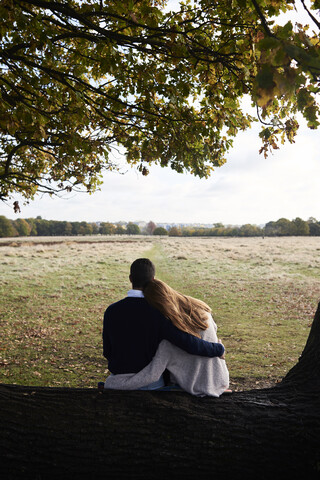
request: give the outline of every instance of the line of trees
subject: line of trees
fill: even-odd
[[[105,235],[118,234],[141,234],[140,229],[137,224],[130,222],[126,225],[109,223],[111,222],[92,223],[84,221],[80,222],[57,221],[41,219],[41,217],[24,219],[20,218],[13,220],[8,219],[4,216],[0,216],[0,237],[38,236],[52,236],[87,235],[94,235],[101,234]]]
[[[0,237],[39,236],[98,235],[121,235],[126,234],[135,235],[139,234],[164,236],[162,235],[177,236],[215,236],[238,237],[271,236],[320,236],[320,222],[311,216],[307,221],[297,218],[291,221],[285,218],[269,222],[263,227],[255,225],[247,224],[240,226],[225,226],[221,223],[215,223],[212,228],[205,227],[189,226],[181,227],[177,226],[173,226],[166,228],[157,225],[151,221],[142,229],[136,223],[130,222],[126,224],[124,222],[115,224],[110,222],[90,223],[85,221],[77,222],[46,220],[40,217],[25,219],[19,218],[15,220],[8,219],[4,216],[0,216]]]
[[[282,218],[276,221],[271,221],[262,227],[256,225],[248,224],[240,226],[225,226],[221,223],[214,224],[212,228],[203,228],[185,227],[180,229],[180,234],[184,236],[234,236],[239,237],[268,236],[320,236],[320,222],[312,217],[305,221],[298,217],[291,221],[285,218]]]

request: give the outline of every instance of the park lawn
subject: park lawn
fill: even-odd
[[[305,344],[320,296],[319,279],[320,240],[316,237],[256,238],[202,238],[104,237],[26,239],[0,242],[1,314],[0,382],[29,385],[93,387],[107,375],[107,363],[102,354],[102,319],[105,308],[111,303],[123,297],[130,287],[128,276],[130,263],[136,258],[146,255],[156,263],[157,276],[178,290],[206,301],[212,308],[219,335],[226,347],[231,384],[234,389],[271,384],[279,381],[298,359]]]
[[[4,247],[0,248],[1,262],[2,315],[1,320],[2,339],[1,344],[1,382],[32,385],[71,386],[94,386],[106,377],[107,364],[102,355],[102,344],[101,339],[103,314],[107,305],[124,296],[129,287],[128,270],[132,257],[142,254],[145,248],[145,241],[141,246],[139,241],[98,243],[94,241],[85,243],[75,241],[35,246],[31,244],[17,247]]]

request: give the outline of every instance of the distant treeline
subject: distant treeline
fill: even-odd
[[[238,237],[271,236],[320,236],[320,222],[314,218],[310,218],[306,221],[299,218],[292,220],[282,218],[276,221],[270,221],[263,227],[255,225],[247,224],[240,226],[225,226],[221,223],[213,224],[212,228],[205,227],[187,226],[181,227],[177,226],[173,226],[166,228],[157,225],[151,221],[142,228],[138,225],[132,222],[126,224],[122,223],[114,224],[109,222],[89,223],[85,221],[79,222],[58,221],[52,220],[45,220],[40,217],[35,218],[10,220],[4,216],[0,216],[0,237],[37,236],[61,236],[84,235],[112,235],[116,234],[121,235],[126,234],[135,235],[139,234],[150,235],[191,236],[215,236]]]

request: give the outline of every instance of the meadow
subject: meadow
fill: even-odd
[[[103,358],[101,337],[103,313],[109,304],[125,296],[130,286],[128,276],[130,263],[137,257],[148,257],[156,263],[156,276],[180,291],[203,300],[211,306],[218,329],[218,334],[226,348],[226,360],[230,372],[231,388],[238,390],[249,388],[260,388],[277,383],[297,361],[304,347],[320,296],[320,237],[194,238],[135,236],[92,236],[86,237],[27,237],[16,239],[0,239],[1,336],[0,357],[0,383],[28,385],[55,386],[94,387],[107,376],[107,361]]]

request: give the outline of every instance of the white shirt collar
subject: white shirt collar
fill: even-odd
[[[129,297],[144,298],[144,295],[142,291],[140,290],[132,289],[128,291],[127,296]]]

